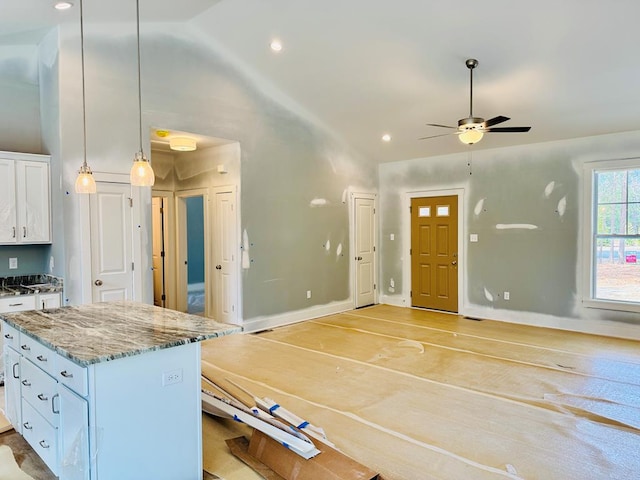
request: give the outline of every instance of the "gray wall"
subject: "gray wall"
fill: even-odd
[[[409,233],[407,201],[409,193],[460,189],[464,189],[463,261],[458,270],[464,281],[463,313],[486,318],[526,319],[533,323],[552,323],[556,326],[579,329],[578,319],[608,319],[637,322],[638,315],[582,308],[584,262],[583,253],[583,166],[585,162],[638,156],[640,149],[640,132],[620,134],[491,150],[474,150],[464,154],[411,160],[381,165],[379,172],[381,196],[381,283],[385,302],[408,304],[410,286],[403,283],[408,274],[404,260],[404,241]],[[479,242],[469,243],[469,234],[477,234]],[[503,298],[503,291],[510,291],[510,301]],[[500,229],[501,224],[516,228]],[[390,241],[390,234],[395,234],[395,241]]]
[[[279,314],[350,299],[348,249],[348,205],[342,201],[349,186],[368,191],[377,189],[377,170],[336,139],[327,129],[305,118],[302,108],[285,107],[264,92],[261,81],[249,76],[210,44],[197,39],[186,25],[143,26],[142,47],[143,131],[154,126],[232,140],[240,144],[240,180],[241,230],[247,240],[242,246],[249,262],[242,273],[243,315],[245,319]],[[60,45],[56,55],[48,55],[40,90],[49,96],[41,101],[41,118],[50,119],[57,106],[59,114],[43,134],[36,121],[32,129],[25,125],[25,139],[45,137],[50,152],[57,162],[54,182],[59,185],[54,216],[60,226],[53,248],[63,260],[67,303],[81,302],[81,252],[87,248],[80,235],[80,220],[83,200],[73,192],[73,183],[82,159],[82,110],[80,88],[79,40],[76,26],[62,26],[52,42]],[[135,26],[85,23],[87,160],[94,171],[127,174],[138,145]],[[152,301],[150,194],[142,198],[143,215],[139,222],[143,258],[143,299]],[[328,255],[324,246],[329,239],[333,245],[342,244],[342,255]],[[327,199],[323,207],[311,203],[314,198]],[[308,288],[314,291],[313,299],[305,299]],[[148,138],[143,139],[146,152],[150,151]],[[49,134],[56,128],[58,142]],[[34,102],[34,92],[25,102]]]

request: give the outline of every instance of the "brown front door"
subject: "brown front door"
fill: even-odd
[[[458,256],[458,196],[442,196],[440,197],[415,198],[411,199],[411,270],[412,306],[458,313],[458,270],[457,266]]]

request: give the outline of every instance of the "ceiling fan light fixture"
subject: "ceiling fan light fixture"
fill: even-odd
[[[197,147],[197,144],[195,139],[188,137],[174,137],[169,140],[170,149],[172,150],[184,152],[195,151]]]
[[[466,129],[461,133],[457,136],[462,143],[470,145],[479,142],[483,138],[484,134],[481,130],[473,129],[475,128],[469,128],[471,129]]]

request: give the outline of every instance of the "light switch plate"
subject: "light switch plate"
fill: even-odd
[[[18,267],[18,258],[16,257],[12,257],[10,258],[9,259],[9,269],[17,269]]]
[[[474,242],[472,243],[478,242],[478,234],[470,234],[470,242]]]

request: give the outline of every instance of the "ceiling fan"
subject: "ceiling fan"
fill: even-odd
[[[447,128],[457,130],[454,132],[424,137],[419,140],[434,138],[453,134],[458,135],[459,140],[463,143],[468,144],[473,144],[479,142],[483,137],[485,133],[509,133],[528,132],[531,127],[495,127],[493,126],[510,120],[510,117],[499,116],[486,120],[480,117],[473,117],[473,71],[478,65],[477,59],[468,59],[465,64],[470,71],[470,108],[469,117],[458,120],[458,126],[456,127],[445,125],[428,123],[427,125],[436,127]]]

